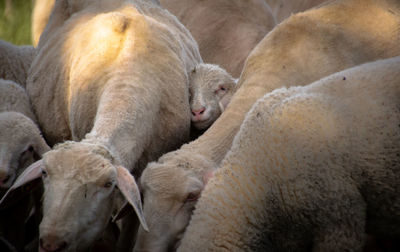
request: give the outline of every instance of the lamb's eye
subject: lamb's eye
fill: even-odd
[[[221,92],[222,91],[225,91],[227,89],[224,87],[220,87]]]
[[[45,170],[42,170],[41,174],[42,172],[42,177],[46,178],[47,176],[47,172]]]
[[[110,181],[109,181],[105,183],[103,187],[105,188],[109,188],[112,187],[113,183]]]

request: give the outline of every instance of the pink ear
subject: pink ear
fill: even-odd
[[[203,181],[204,185],[206,185],[210,179],[214,176],[214,170],[210,169],[211,170],[207,170],[203,175]]]
[[[25,170],[17,179],[15,182],[9,189],[0,201],[0,205],[1,204],[10,192],[15,189],[31,181],[40,177],[42,172],[41,166],[42,164],[42,160],[38,160],[27,168]]]
[[[140,192],[134,178],[127,169],[121,166],[117,166],[117,183],[118,187],[127,200],[133,207],[144,229],[144,230],[148,231],[148,229],[143,213]]]

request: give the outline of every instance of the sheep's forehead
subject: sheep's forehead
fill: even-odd
[[[44,162],[45,168],[51,177],[55,177],[67,179],[75,179],[79,180],[83,183],[89,182],[102,181],[107,179],[116,177],[116,169],[109,161],[102,156],[91,152],[82,150],[83,149],[70,149],[54,150],[47,153],[44,158]]]

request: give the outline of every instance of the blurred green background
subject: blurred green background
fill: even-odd
[[[33,5],[34,0],[0,0],[0,39],[10,42],[17,45],[25,45],[32,44],[31,37],[31,16]]]

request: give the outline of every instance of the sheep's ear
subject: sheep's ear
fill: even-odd
[[[44,139],[40,137],[37,140],[33,145],[35,151],[40,158],[42,158],[44,153],[45,153],[50,150],[50,148],[47,144]]]
[[[131,210],[132,212],[132,206],[127,202],[125,202],[119,210],[118,210],[116,215],[112,217],[112,222],[114,222],[124,217],[130,213]]]
[[[210,169],[208,170],[204,173],[202,178],[203,180],[204,185],[206,185],[210,179],[214,176],[214,170],[212,169]]]
[[[135,211],[144,229],[144,230],[148,231],[147,223],[146,222],[143,213],[141,200],[140,193],[139,189],[136,183],[134,178],[127,169],[121,166],[117,166],[117,183],[118,187],[128,202],[131,204]]]
[[[4,201],[8,194],[15,189],[31,181],[41,177],[42,173],[41,164],[42,166],[42,160],[39,160],[32,164],[27,168],[25,170],[17,179],[15,182],[8,190],[0,201],[0,204]]]

